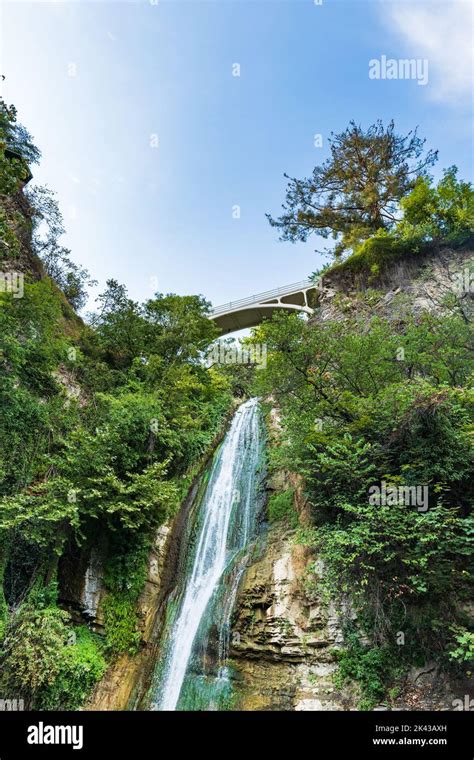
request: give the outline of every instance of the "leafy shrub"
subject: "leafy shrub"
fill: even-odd
[[[108,595],[104,601],[103,605],[104,621],[106,636],[106,645],[109,652],[115,654],[126,651],[132,654],[137,651],[140,640],[140,633],[137,629],[138,619],[135,607],[136,601],[127,594],[122,592]]]
[[[393,261],[418,253],[422,246],[421,239],[416,245],[413,240],[409,242],[398,237],[392,232],[381,230],[356,246],[354,252],[343,261],[334,265],[328,270],[328,274],[343,271],[354,273],[369,273],[374,279],[380,272],[382,267]]]
[[[68,632],[66,625],[68,614],[55,607],[45,607],[37,608],[29,604],[24,604],[11,619],[8,624],[0,655],[2,666],[2,675],[3,687],[7,693],[17,694],[34,700],[40,690],[45,690],[54,684],[61,670],[61,662],[60,653],[66,645]]]
[[[448,653],[451,659],[459,663],[474,663],[474,632],[459,627],[454,630],[454,639],[457,645]]]
[[[402,199],[401,204],[403,212],[403,218],[396,228],[396,234],[406,240],[441,240],[453,243],[463,243],[474,230],[474,192],[470,184],[457,179],[457,168],[453,166],[444,171],[444,175],[435,188],[431,184],[427,177],[418,178],[415,186],[409,195]]]
[[[104,621],[107,650],[112,653],[117,653],[125,651],[132,653],[136,652],[140,641],[140,633],[138,627],[137,602],[146,578],[148,556],[150,551],[151,539],[148,534],[141,534],[134,538],[123,533],[114,536],[111,553],[107,563],[105,582],[108,593],[103,604]]]
[[[287,521],[292,527],[296,527],[298,520],[294,504],[294,488],[290,488],[280,493],[272,494],[268,501],[268,517],[270,522]]]
[[[77,709],[105,670],[106,664],[97,638],[85,627],[74,629],[67,625],[68,614],[52,605],[42,606],[39,597],[34,597],[28,602],[23,604],[9,622],[0,652],[2,671],[0,682],[4,693],[22,697],[31,708],[44,709]]]
[[[49,688],[41,691],[38,697],[38,705],[39,709],[64,710],[76,710],[82,705],[104,673],[106,668],[106,661],[103,651],[103,644],[99,636],[95,635],[85,626],[80,626],[69,633],[68,645],[62,649],[60,658],[61,666],[56,678]]]
[[[357,632],[346,632],[345,637],[346,648],[342,650],[336,650],[335,655],[338,662],[338,671],[335,677],[336,686],[342,687],[349,682],[356,682],[359,686],[362,697],[358,704],[360,709],[371,710],[378,703],[384,700],[389,687],[397,676],[401,674],[400,662],[390,647],[374,647],[360,643]]]

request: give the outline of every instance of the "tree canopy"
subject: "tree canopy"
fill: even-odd
[[[381,230],[390,230],[397,221],[400,201],[415,187],[418,178],[427,176],[427,172],[437,159],[437,151],[425,150],[425,140],[419,137],[416,129],[404,135],[397,134],[393,120],[385,127],[379,119],[366,130],[352,121],[344,131],[338,134],[332,133],[329,142],[331,155],[323,164],[316,166],[309,178],[299,179],[284,175],[289,180],[282,214],[277,219],[267,214],[270,224],[278,229],[282,240],[305,241],[313,234],[326,238],[332,237],[336,242],[331,252],[337,258],[365,239]]]

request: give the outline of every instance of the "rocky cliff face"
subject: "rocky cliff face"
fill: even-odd
[[[374,275],[366,272],[356,273],[342,269],[322,276],[316,318],[324,320],[341,320],[366,314],[395,319],[403,312],[409,312],[416,315],[423,311],[439,310],[445,307],[447,299],[455,297],[459,309],[467,314],[472,314],[474,302],[474,246],[472,242],[461,249],[444,248],[438,249],[434,247],[422,254],[388,264],[381,273]]]
[[[333,710],[350,709],[353,705],[353,695],[345,690],[344,695],[334,687],[332,676],[336,668],[334,651],[342,641],[339,614],[331,604],[326,604],[317,590],[309,597],[303,585],[306,573],[315,560],[303,547],[295,543],[295,532],[280,526],[269,530],[259,556],[248,568],[242,581],[233,620],[231,658],[231,665],[235,674],[236,708],[246,710]]]
[[[148,671],[149,663],[153,660],[156,653],[156,631],[161,619],[160,610],[164,594],[164,582],[166,575],[165,563],[170,553],[174,521],[171,520],[158,528],[148,560],[147,577],[137,605],[141,638],[141,649],[136,655],[124,653],[111,665],[101,682],[97,686],[88,705],[88,709],[99,710],[118,710],[125,709],[142,683]],[[100,626],[103,622],[100,606],[96,613],[95,623]]]

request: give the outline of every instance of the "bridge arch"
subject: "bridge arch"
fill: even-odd
[[[209,316],[221,330],[221,335],[243,329],[257,326],[266,318],[270,317],[277,311],[301,312],[308,314],[313,314],[313,305],[317,290],[317,285],[310,281],[304,281],[272,290],[271,290],[213,308]]]

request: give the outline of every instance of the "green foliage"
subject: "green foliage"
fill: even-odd
[[[1,652],[3,688],[8,692],[21,695],[28,694],[36,695],[39,691],[53,685],[61,669],[61,663],[58,654],[66,647],[68,633],[66,625],[67,614],[56,607],[40,607],[24,604],[12,618],[7,628]]]
[[[45,187],[36,186],[27,190],[26,195],[31,207],[32,231],[31,240],[32,250],[42,262],[46,272],[61,290],[68,301],[75,310],[83,307],[87,300],[87,288],[97,283],[91,278],[88,270],[74,263],[70,257],[71,251],[60,244],[60,239],[65,233],[62,214],[52,191]]]
[[[126,651],[133,655],[137,650],[140,642],[140,633],[137,629],[138,618],[135,607],[136,600],[130,599],[128,595],[122,594],[108,596],[105,600],[103,606],[106,636],[106,645],[109,652],[115,654]]]
[[[474,192],[470,184],[457,179],[457,168],[453,166],[445,170],[443,177],[434,188],[426,177],[420,177],[411,193],[402,200],[403,220],[397,225],[396,234],[406,240],[436,241],[440,240],[453,243],[463,243],[474,231]]]
[[[454,631],[455,648],[449,652],[449,657],[453,660],[459,663],[465,663],[470,664],[474,663],[474,632],[458,627]]]
[[[5,568],[7,564],[10,549],[9,542],[9,538],[7,533],[0,532],[0,643],[4,636],[6,627],[8,620],[8,605],[5,596],[3,584],[4,578]]]
[[[396,236],[392,232],[382,229],[356,246],[353,253],[345,260],[332,266],[328,271],[332,273],[347,271],[355,274],[362,273],[369,273],[371,279],[375,279],[386,265],[394,261],[416,255],[424,248],[424,242],[422,238],[410,241]]]
[[[81,626],[68,633],[68,644],[60,650],[60,669],[53,683],[39,695],[38,704],[39,709],[56,710],[76,710],[80,708],[106,670],[106,662],[100,637],[93,633],[85,626]]]
[[[90,462],[82,480],[80,471],[72,477],[58,476],[45,481],[33,490],[5,498],[0,523],[4,529],[18,529],[33,542],[45,547],[51,539],[51,531],[58,531],[57,535],[66,534],[66,526],[76,529],[80,538],[91,520],[98,520],[111,529],[120,527],[133,531],[157,525],[175,509],[177,488],[174,484],[164,479],[165,470],[163,464],[155,463],[142,472],[134,473],[125,481],[118,478],[112,467],[106,462],[107,450],[100,450],[94,445],[86,447],[94,438],[82,439],[86,446],[76,452],[95,451],[103,458]],[[67,465],[82,464],[82,456],[70,457]]]
[[[39,150],[33,145],[31,137],[25,128],[17,122],[17,116],[15,107],[7,104],[0,97],[0,261],[17,260],[21,254],[25,235],[28,236],[31,228],[30,220],[23,215],[19,207],[18,199],[20,190],[24,183],[29,177],[29,164],[38,162],[40,155]]]
[[[18,154],[25,163],[38,163],[41,156],[39,149],[33,144],[31,136],[25,128],[17,122],[17,112],[15,106],[6,104],[4,100],[0,98],[0,141],[6,145],[10,150]]]
[[[59,330],[58,299],[45,282],[27,287],[20,309],[11,297],[0,315],[6,329],[3,355],[8,371],[0,387],[6,401],[6,412],[0,419],[5,431],[5,448],[0,459],[5,497],[0,524],[6,529],[19,529],[31,540],[45,546],[55,530],[64,536],[71,527],[80,534],[91,520],[100,520],[112,529],[119,527],[135,531],[146,530],[164,520],[176,507],[179,488],[171,479],[185,473],[212,443],[230,403],[227,381],[217,373],[195,364],[190,340],[184,356],[151,354],[146,362],[132,360],[127,372],[121,371],[115,394],[95,392],[94,403],[82,408],[69,398],[66,405],[51,375],[61,356],[66,356],[66,346],[54,332]],[[79,353],[73,371],[88,380],[84,368],[95,360]],[[205,324],[191,333],[201,342],[208,330],[208,317],[196,318],[196,322]],[[135,360],[141,348],[157,348],[154,344],[135,345]],[[44,404],[45,392],[51,396]]]
[[[106,665],[99,640],[84,626],[74,629],[69,626],[67,613],[57,608],[51,598],[53,594],[32,593],[27,601],[21,605],[9,621],[0,651],[1,674],[0,683],[3,693],[23,698],[31,709],[77,709],[104,673]]]
[[[18,489],[29,485],[40,469],[40,456],[50,436],[51,427],[60,408],[57,402],[58,390],[52,374],[56,368],[63,345],[60,329],[60,311],[58,301],[49,283],[43,281],[33,284],[25,284],[24,296],[17,300],[9,293],[0,293],[0,430],[0,494],[9,494]]]
[[[231,402],[228,380],[215,369],[207,370],[195,361],[211,325],[207,317],[195,315],[195,323],[182,356],[176,339],[186,317],[175,297],[156,306],[151,330],[143,314],[139,317],[143,340],[131,343],[127,366],[116,358],[116,342],[109,344],[107,332],[85,333],[84,351],[75,351],[76,362],[66,362],[68,341],[61,334],[60,300],[46,281],[27,287],[21,307],[7,296],[0,317],[5,326],[3,355],[7,371],[0,382],[0,391],[8,402],[0,419],[5,434],[1,460],[3,497],[0,523],[7,535],[14,535],[17,547],[28,544],[30,551],[59,558],[71,534],[77,543],[98,530],[105,531],[113,548],[108,564],[104,610],[107,654],[136,650],[140,640],[136,606],[144,581],[151,531],[173,513],[182,497],[187,474],[208,449],[221,426]],[[48,666],[35,687],[35,703],[54,707],[62,691],[67,704],[79,704],[102,669],[102,653],[96,661],[87,642],[58,657],[55,670],[47,663],[63,650],[66,619],[54,604],[39,610],[33,602],[12,618],[19,635],[8,632],[4,654],[5,672],[14,673],[16,659],[31,654],[30,668],[40,655]],[[11,561],[16,575],[14,595],[18,595],[17,583],[27,584],[38,571],[37,565],[28,566],[15,549]],[[66,394],[52,376],[58,369],[70,384],[82,381],[83,392],[89,396],[86,406]],[[174,338],[167,340],[163,313],[164,303],[169,304],[176,320]],[[93,372],[97,364],[114,374],[104,375],[105,393]],[[205,308],[193,299],[191,307]],[[122,340],[116,329],[112,340]],[[141,351],[149,353],[144,362]]]
[[[123,534],[116,534],[112,550],[106,569],[106,586],[108,593],[103,606],[107,650],[114,654],[125,651],[132,653],[136,652],[140,641],[140,633],[138,629],[137,601],[146,579],[146,574],[148,557],[151,546],[151,538],[145,534],[137,541],[126,541]]]
[[[390,600],[402,594],[408,605],[417,605],[426,596],[442,604],[450,590],[454,595],[466,582],[461,563],[456,555],[458,548],[467,545],[468,535],[473,526],[467,519],[460,521],[452,511],[438,506],[422,514],[403,506],[355,506],[346,503],[344,511],[335,524],[320,527],[314,541],[314,545],[328,566],[328,575],[325,582],[330,589],[340,588],[342,592],[363,592],[365,597],[377,597],[380,593],[384,599]],[[379,633],[382,638],[385,633],[382,629]]]
[[[282,492],[273,494],[272,494],[268,501],[268,518],[271,523],[275,522],[284,521],[288,522],[291,527],[295,527],[298,523],[297,515],[294,504],[294,488],[290,488]]]
[[[181,296],[156,294],[155,298],[149,300],[141,305],[129,299],[125,287],[110,279],[107,283],[107,290],[98,297],[98,310],[90,319],[108,359],[117,369],[129,368],[135,358],[140,358],[147,369],[145,374],[155,378],[170,365],[182,365],[188,362],[196,362],[202,352],[217,334],[214,324],[206,317],[210,306],[201,296]]]
[[[237,340],[233,338],[226,338],[214,342],[211,346],[208,353],[208,360],[217,365],[217,369],[219,373],[229,384],[230,390],[234,398],[243,399],[250,396],[253,381],[256,370],[258,372],[257,357],[251,357],[254,361],[243,361],[248,345],[247,339]]]
[[[313,234],[336,240],[330,254],[338,261],[347,253],[351,254],[346,260],[330,268],[332,272],[342,269],[357,272],[363,271],[375,279],[390,261],[419,253],[426,245],[441,242],[456,245],[464,244],[474,232],[474,194],[470,184],[457,179],[457,169],[454,165],[445,170],[443,178],[434,187],[427,171],[437,161],[437,151],[424,152],[424,141],[419,138],[416,130],[404,136],[396,134],[393,121],[385,128],[380,120],[365,131],[353,121],[345,131],[329,138],[331,157],[314,169],[311,177],[302,180],[284,175],[289,180],[282,215],[276,219],[267,214],[270,224],[278,229],[282,240],[305,241]]]
[[[389,687],[401,672],[399,659],[395,657],[393,649],[387,646],[376,648],[361,644],[357,632],[353,630],[345,632],[345,643],[347,648],[335,652],[339,667],[335,679],[336,686],[342,687],[351,682],[356,682],[360,689],[362,697],[359,702],[359,709],[366,710],[372,710],[379,702],[384,701]]]

